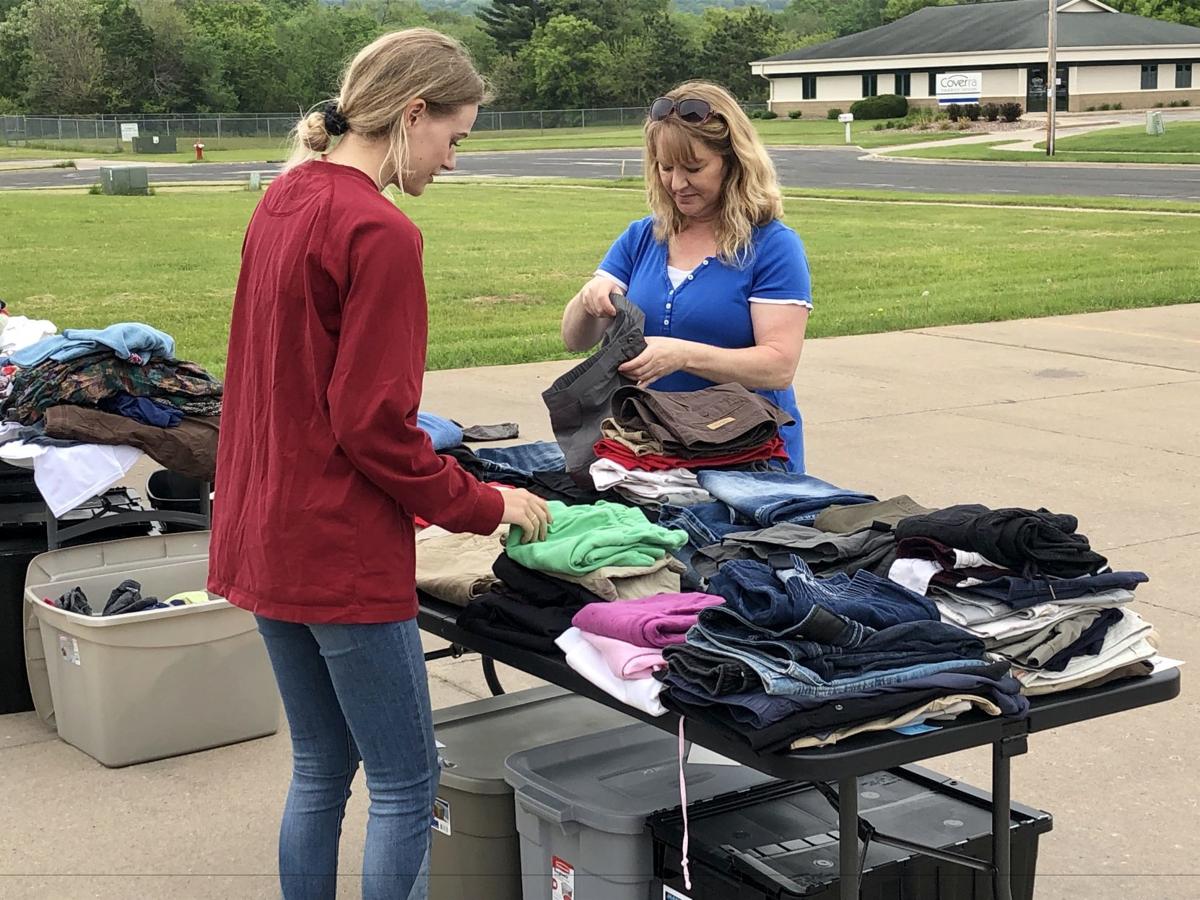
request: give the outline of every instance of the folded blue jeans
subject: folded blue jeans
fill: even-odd
[[[765,694],[781,696],[799,696],[815,699],[837,699],[856,692],[866,692],[898,685],[945,671],[958,670],[976,663],[981,667],[990,664],[986,659],[973,660],[955,659],[867,672],[858,675],[830,680],[799,662],[788,662],[741,647],[713,640],[701,624],[688,631],[688,642],[711,653],[724,655],[742,662],[754,670],[761,680]]]
[[[419,411],[417,418],[417,425],[427,433],[436,452],[463,444],[463,430],[457,423],[435,414]]]
[[[912,621],[940,621],[940,615],[933,601],[900,585],[865,571],[858,571],[852,579],[841,573],[825,580],[817,578],[802,559],[792,554],[790,568],[777,570],[758,560],[733,560],[725,563],[709,582],[710,592],[726,598],[726,605],[714,608],[754,626],[791,637],[800,636],[823,643],[852,647],[864,635],[863,628],[878,629]],[[834,623],[828,616],[857,626],[858,640],[848,640],[834,628]],[[813,617],[813,607],[819,607],[827,615]]]
[[[875,671],[956,659],[982,659],[985,654],[985,645],[981,640],[948,623],[923,621],[904,623],[869,633],[855,647],[826,646],[813,641],[781,639],[767,632],[743,624],[727,616],[715,622],[699,623],[693,628],[711,643],[738,648],[787,663],[798,662],[827,680],[855,676]],[[689,645],[685,643],[681,651],[686,654]]]
[[[854,701],[884,693],[921,691],[942,687],[955,693],[982,695],[994,701],[1005,715],[1017,715],[1024,711],[1019,692],[1019,685],[1007,675],[1007,664],[985,663],[966,659],[959,667],[909,681],[845,695],[838,698],[838,702]],[[818,708],[827,703],[827,699],[796,695],[787,696],[750,693],[713,696],[695,684],[674,674],[668,674],[664,680],[672,694],[683,703],[724,708],[735,722],[756,729],[766,728],[794,714]]]
[[[717,499],[763,526],[768,526],[783,522],[804,523],[805,517],[813,516],[832,505],[846,506],[875,501],[876,497],[862,492],[841,488],[809,475],[786,472],[752,472],[717,470],[703,470],[698,473],[699,484]]]
[[[490,447],[480,448],[475,451],[477,457],[485,462],[485,467],[511,474],[531,475],[536,472],[565,472],[565,457],[558,443],[542,441],[504,447]]]

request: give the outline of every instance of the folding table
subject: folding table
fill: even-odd
[[[840,900],[858,900],[860,887],[860,836],[991,874],[995,900],[1011,900],[1010,793],[1010,759],[1027,751],[1030,734],[1172,699],[1180,693],[1180,672],[1175,668],[1143,678],[1030,698],[1031,710],[1025,719],[990,717],[978,712],[968,713],[934,731],[907,737],[891,731],[858,735],[832,746],[780,753],[758,753],[730,732],[690,719],[685,722],[686,737],[695,744],[784,781],[820,784],[837,782],[836,797],[828,793],[839,809]],[[908,842],[900,836],[876,834],[858,815],[858,777],[985,744],[992,746],[993,846],[991,862]],[[502,692],[493,665],[497,661],[676,734],[679,720],[673,713],[658,718],[628,706],[604,692],[569,668],[563,657],[541,654],[461,629],[455,622],[460,608],[421,593],[418,620],[420,628],[449,642],[451,647],[426,654],[429,660],[476,651],[484,657],[485,674],[492,693]]]

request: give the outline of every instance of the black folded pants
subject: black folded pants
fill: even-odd
[[[642,353],[646,347],[643,331],[645,319],[643,313],[624,296],[614,293],[609,296],[618,311],[598,351],[555,381],[542,395],[549,414],[554,435],[565,456],[567,471],[573,473],[585,471],[595,459],[593,446],[600,438],[600,425],[610,414],[611,397],[619,387],[634,383],[618,372],[618,366]]]

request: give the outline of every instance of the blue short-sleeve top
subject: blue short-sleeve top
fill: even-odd
[[[751,303],[797,304],[812,308],[810,273],[803,243],[794,230],[777,220],[753,229],[749,256],[743,266],[728,264],[715,257],[706,258],[675,288],[667,272],[668,247],[654,238],[653,216],[634,221],[614,243],[597,270],[619,283],[630,300],[646,314],[645,335],[673,337],[734,350],[756,345],[751,316]],[[804,472],[803,424],[792,386],[782,390],[759,390],[760,394],[790,414],[797,423],[781,430],[789,456],[789,470]],[[676,372],[653,383],[654,390],[689,391],[711,386],[712,382],[686,372]]]

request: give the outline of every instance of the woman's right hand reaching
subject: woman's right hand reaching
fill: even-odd
[[[610,293],[620,291],[620,286],[610,278],[602,275],[597,275],[587,282],[574,298],[572,303],[578,304],[587,315],[595,319],[612,318],[616,316],[616,310],[609,297]]]
[[[521,543],[544,540],[547,536],[549,524],[552,519],[546,500],[523,489],[501,490],[504,502],[504,508],[501,523],[519,526],[522,531]]]

